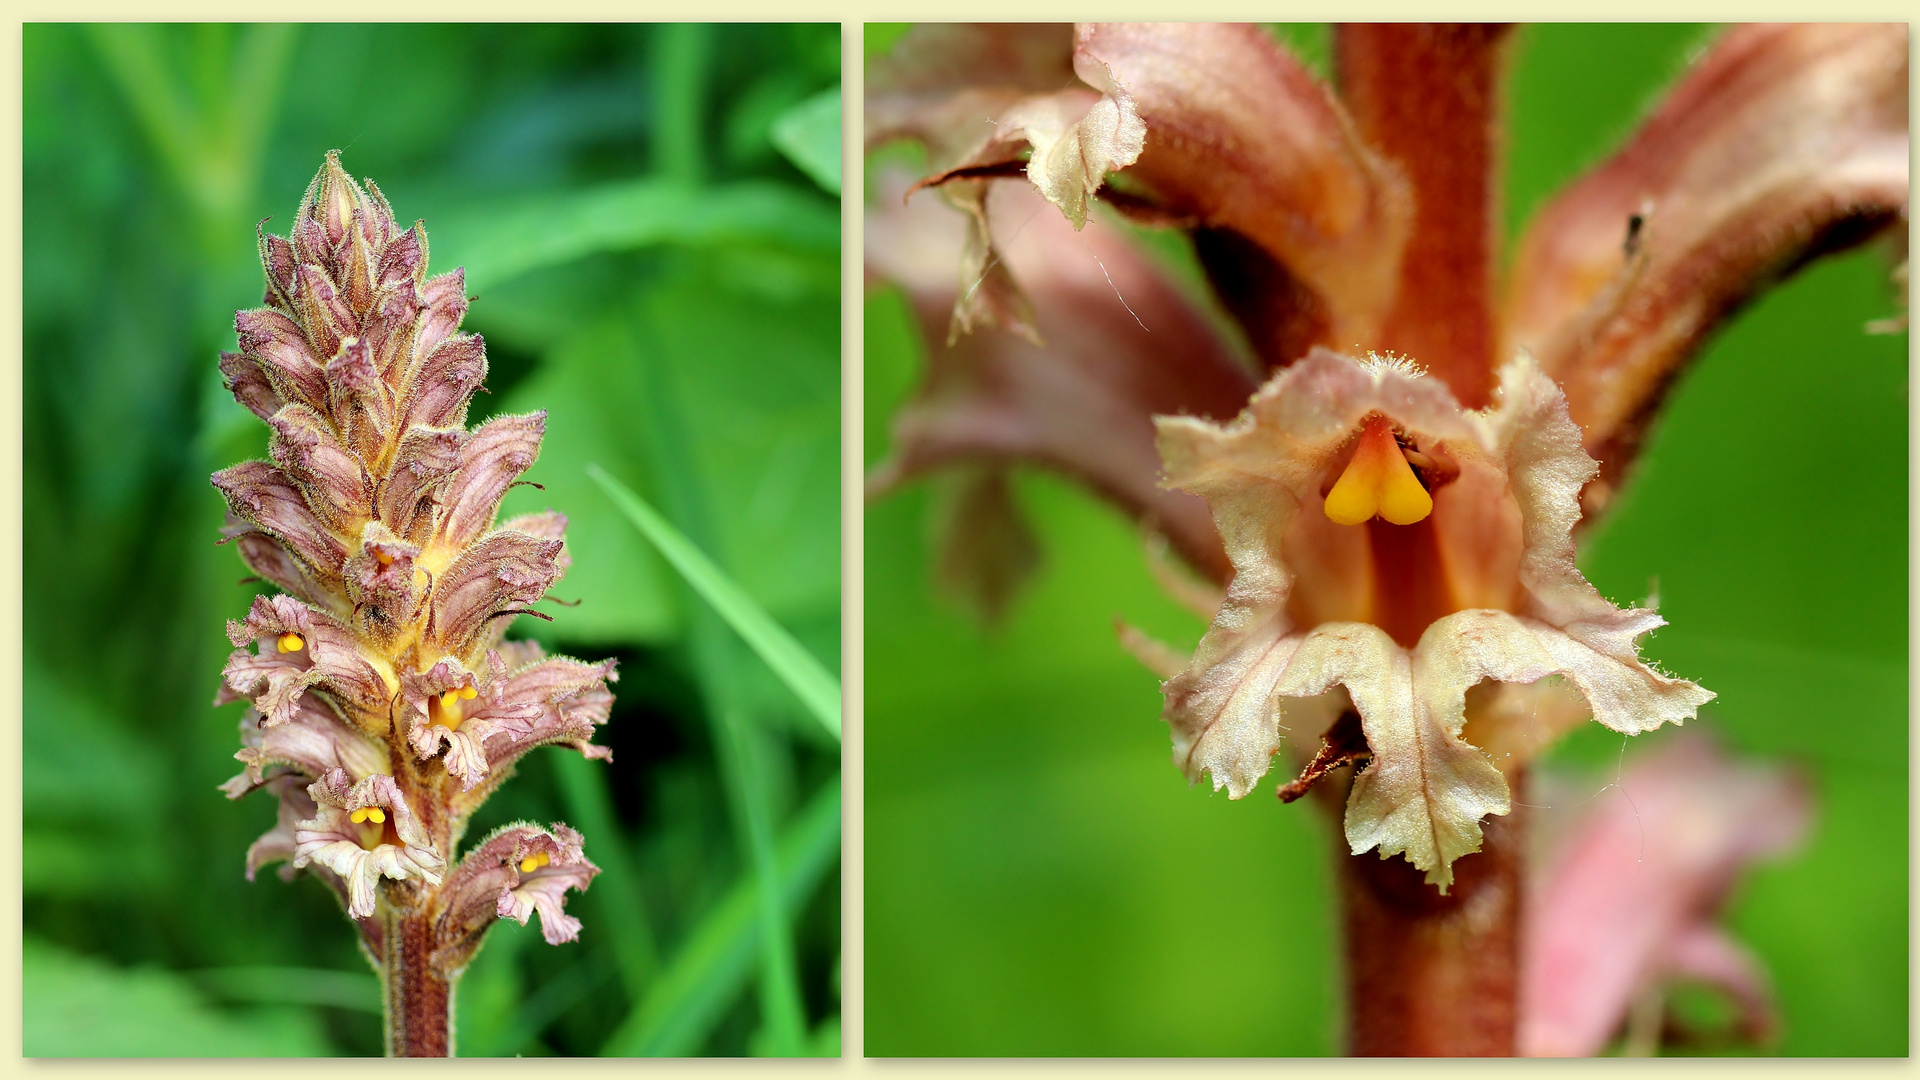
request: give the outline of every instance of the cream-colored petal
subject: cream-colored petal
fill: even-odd
[[[1275,617],[1231,637],[1210,630],[1191,666],[1164,685],[1165,715],[1173,732],[1173,761],[1195,783],[1202,772],[1212,773],[1214,790],[1226,787],[1231,798],[1243,798],[1266,772],[1280,744],[1280,710],[1275,698],[1276,686],[1301,642],[1301,634],[1287,634],[1285,619]]]
[[[1466,691],[1485,679],[1528,684],[1551,675],[1564,675],[1586,699],[1595,720],[1616,731],[1634,735],[1694,718],[1699,707],[1716,695],[1692,683],[1662,675],[1640,660],[1631,639],[1621,648],[1604,651],[1568,632],[1535,619],[1492,610],[1470,610],[1453,614],[1434,623],[1423,636],[1415,652],[1416,679],[1431,708],[1451,718],[1461,716]],[[1643,631],[1663,624],[1656,615],[1639,611],[1646,620]]]
[[[1356,776],[1346,810],[1345,829],[1351,851],[1356,855],[1378,846],[1382,858],[1402,853],[1444,891],[1452,882],[1451,862],[1481,847],[1480,818],[1510,812],[1510,798],[1505,780],[1484,754],[1458,737],[1464,719],[1457,699],[1446,709],[1444,694],[1435,695],[1421,681],[1421,663],[1375,626],[1358,623],[1334,623],[1308,633],[1274,690],[1287,696],[1317,696],[1337,683],[1345,686],[1360,717],[1373,760]]]

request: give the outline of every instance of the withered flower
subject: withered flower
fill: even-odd
[[[1498,132],[1508,30],[1499,26],[1340,25],[1333,40],[1337,91],[1318,82],[1263,29],[1215,24],[917,27],[870,72],[869,142],[918,138],[932,170],[912,186],[888,179],[867,231],[869,268],[905,286],[933,348],[928,383],[896,421],[894,455],[871,478],[875,492],[947,465],[968,464],[975,515],[950,537],[943,564],[971,568],[978,587],[1011,587],[993,553],[1018,552],[1009,500],[989,498],[1013,463],[1033,460],[1081,479],[1137,516],[1218,589],[1175,583],[1212,624],[1190,660],[1129,630],[1125,642],[1162,675],[1177,765],[1243,797],[1286,743],[1306,765],[1284,800],[1318,785],[1342,806],[1350,851],[1403,854],[1436,890],[1405,880],[1406,864],[1343,860],[1353,1050],[1363,1053],[1513,1053],[1521,855],[1508,815],[1526,763],[1587,715],[1628,734],[1687,720],[1712,694],[1645,665],[1636,644],[1660,617],[1607,602],[1575,568],[1575,526],[1606,508],[1675,374],[1734,309],[1809,258],[1904,228],[1908,184],[1907,35],[1900,24],[1740,26],[1723,33],[1619,152],[1546,206],[1520,241],[1510,277],[1498,275]],[[1247,365],[1161,272],[1111,228],[1085,229],[1091,200],[1137,222],[1182,233],[1254,360]],[[962,214],[942,214],[919,189],[937,188]],[[1350,787],[1328,778],[1353,764]]]
[[[313,871],[338,892],[388,990],[388,1051],[407,1056],[452,1054],[451,988],[495,918],[539,909],[549,942],[573,941],[580,925],[561,910],[566,888],[584,889],[595,872],[572,829],[519,826],[522,867],[491,887],[484,919],[468,895],[476,879],[500,873],[499,835],[454,862],[468,817],[529,749],[555,742],[603,759],[591,736],[610,714],[613,665],[546,657],[531,643],[502,640],[511,617],[531,611],[567,567],[563,515],[551,512],[494,522],[501,497],[537,457],[545,414],[498,416],[469,431],[467,406],[487,374],[484,342],[457,330],[467,307],[462,270],[428,278],[427,234],[420,222],[401,230],[376,185],[354,182],[331,151],[298,210],[289,238],[258,233],[267,306],[235,315],[240,351],[221,355],[221,369],[235,398],[269,424],[271,461],[243,462],[212,477],[231,509],[225,532],[249,567],[284,593],[256,598],[248,615],[227,627],[234,646],[216,704],[243,700],[241,774],[222,787],[231,798],[265,786],[279,797],[279,822],[248,853],[248,875],[272,860]]]

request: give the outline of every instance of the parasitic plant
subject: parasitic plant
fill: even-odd
[[[264,787],[278,799],[278,824],[249,848],[246,873],[284,859],[283,876],[305,868],[337,892],[384,987],[389,1055],[451,1056],[453,986],[496,918],[538,915],[548,943],[573,941],[581,924],[562,909],[567,889],[584,889],[598,872],[567,825],[508,824],[454,858],[470,816],[531,748],[556,743],[605,759],[590,737],[609,714],[614,665],[547,656],[532,642],[502,640],[508,622],[542,597],[567,567],[564,514],[549,511],[494,523],[501,498],[538,456],[545,414],[498,416],[468,430],[467,407],[487,374],[483,339],[457,331],[468,304],[462,269],[429,278],[425,228],[400,229],[377,186],[352,180],[331,151],[307,191],[288,239],[259,232],[266,306],[235,314],[240,351],[220,357],[227,388],[270,427],[270,460],[242,462],[211,477],[231,508],[225,533],[249,568],[283,593],[256,597],[246,618],[227,625],[234,646],[215,704],[243,700],[241,773],[223,787],[231,799]]]

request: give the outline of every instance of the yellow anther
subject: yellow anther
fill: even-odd
[[[304,639],[298,634],[293,632],[287,632],[279,637],[277,645],[279,653],[287,653],[300,651],[305,645]]]
[[[441,694],[440,701],[443,708],[451,709],[455,706],[460,697],[459,691],[450,690]]]
[[[384,823],[386,818],[383,810],[377,807],[372,807],[366,809],[367,820],[377,824]]]
[[[460,699],[465,700],[472,700],[477,698],[478,693],[477,688],[470,686],[460,688],[459,695]]]
[[[1341,525],[1358,525],[1377,515],[1395,525],[1409,525],[1424,519],[1433,511],[1432,498],[1418,480],[1393,437],[1390,422],[1377,414],[1366,421],[1352,459],[1328,494],[1323,507],[1328,518]]]

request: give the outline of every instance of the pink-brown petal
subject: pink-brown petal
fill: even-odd
[[[903,209],[884,195],[868,227],[869,267],[906,288],[931,353],[927,382],[895,421],[893,454],[875,471],[870,488],[878,491],[951,463],[1031,461],[1076,476],[1169,536],[1184,557],[1217,579],[1227,572],[1203,504],[1187,496],[1160,490],[1151,416],[1163,412],[1226,417],[1239,409],[1256,384],[1204,317],[1111,225],[1097,221],[1079,233],[1025,184],[1000,184],[992,197],[996,231],[1006,238],[1005,260],[1033,297],[1047,346],[1041,347],[1005,331],[980,332],[941,346],[952,297],[951,260],[961,242],[962,220],[927,194],[916,195]]]
[[[545,411],[528,414],[512,414],[494,417],[475,429],[460,451],[459,464],[442,489],[437,534],[442,543],[452,547],[464,547],[492,527],[499,503],[513,482],[536,462],[545,430]]]
[[[539,600],[559,574],[555,562],[564,542],[500,530],[473,544],[442,573],[434,585],[432,625],[435,640],[452,654],[465,655],[494,620],[504,612]]]
[[[1391,303],[1411,211],[1403,178],[1360,139],[1335,98],[1263,30],[1248,24],[1086,24],[1078,32],[1076,57],[1101,62],[1132,98],[1147,128],[1144,150],[1125,175],[1148,189],[1164,213],[1191,218],[1199,229],[1200,253],[1234,281],[1225,296],[1269,367],[1291,363],[1313,343],[1372,347]]]
[[[1811,813],[1809,794],[1802,779],[1783,770],[1734,761],[1705,737],[1678,736],[1629,759],[1615,791],[1593,797],[1569,787],[1549,799],[1544,825],[1561,831],[1529,897],[1522,951],[1519,1051],[1530,1056],[1582,1056],[1597,1053],[1620,1027],[1635,996],[1674,975],[1707,975],[1733,990],[1749,1013],[1765,1013],[1764,988],[1724,947],[1732,942],[1707,940],[1719,910],[1744,868],[1792,849],[1806,830]]]
[[[1903,24],[1742,25],[1727,31],[1620,152],[1557,197],[1533,222],[1518,251],[1509,303],[1508,348],[1528,348],[1563,386],[1588,447],[1616,479],[1637,449],[1643,426],[1677,371],[1729,315],[1754,294],[1813,256],[1846,246],[1902,219],[1908,198],[1908,32]]]

